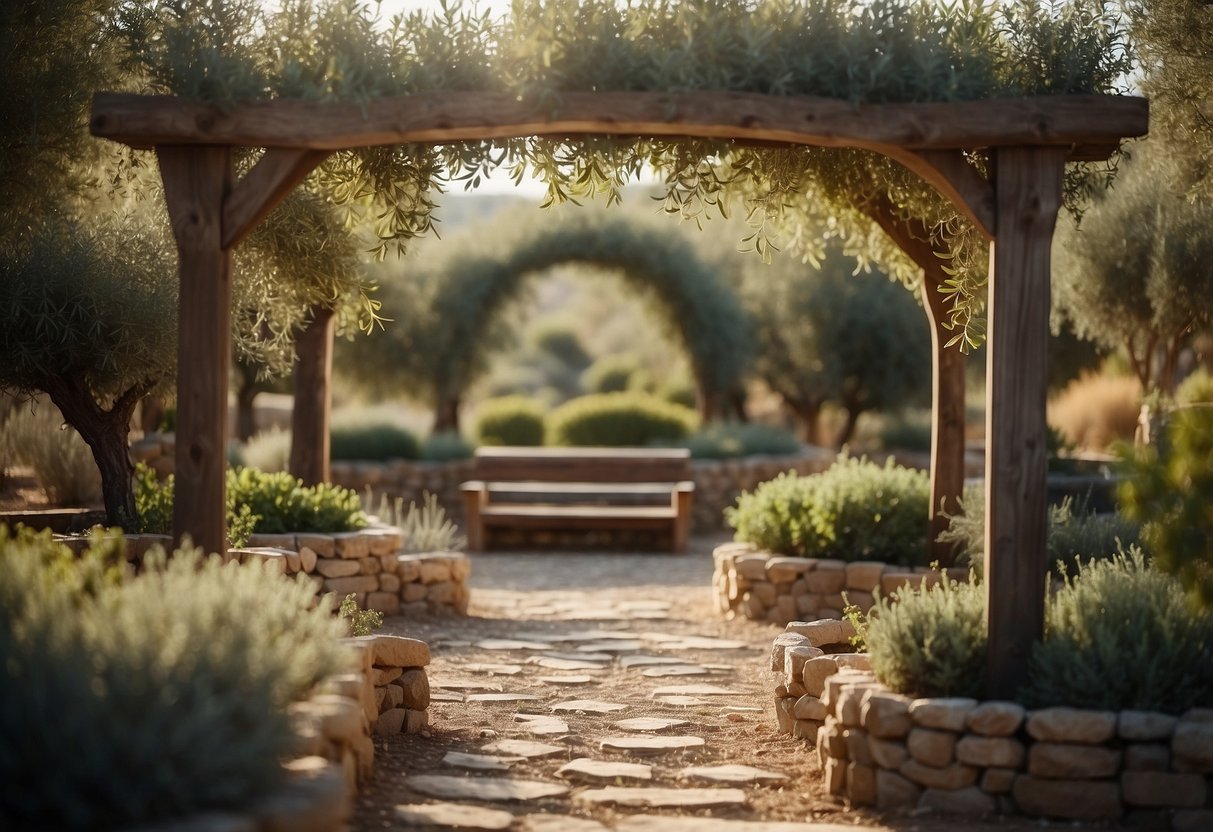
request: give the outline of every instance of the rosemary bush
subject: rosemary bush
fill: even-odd
[[[972,575],[967,583],[953,582],[943,575],[938,585],[913,589],[905,587],[896,591],[888,598],[879,598],[867,621],[865,639],[873,670],[880,681],[896,692],[922,697],[947,696],[981,697],[984,693],[987,634],[984,620],[985,590]]]
[[[34,405],[18,404],[5,419],[0,419],[0,450],[5,464],[24,464],[31,468],[53,504],[71,506],[91,505],[99,501],[101,481],[98,469],[90,448],[73,428],[65,424],[57,408],[48,401],[40,400]]]
[[[105,577],[111,544],[97,545],[79,561],[45,534],[0,529],[0,674],[0,819],[7,828],[107,829],[176,818],[201,810],[237,809],[273,787],[281,776],[280,762],[295,741],[285,710],[346,661],[337,640],[343,629],[324,601],[313,610],[314,588],[305,581],[288,581],[265,566],[226,564],[191,551],[150,555],[139,575],[123,583]]]
[[[420,454],[419,442],[413,434],[400,426],[384,423],[334,425],[331,431],[331,459],[339,460],[385,461],[389,459],[416,459]]]
[[[476,434],[481,445],[496,446],[538,446],[543,444],[545,409],[542,404],[530,398],[521,396],[507,396],[485,401],[478,408],[476,422]]]
[[[430,435],[423,444],[421,450],[421,459],[430,462],[442,462],[472,458],[475,450],[475,446],[455,431],[445,431]]]
[[[801,443],[781,429],[759,423],[727,423],[707,426],[680,443],[689,449],[694,459],[720,459],[761,455],[791,455],[802,451]]]
[[[929,499],[929,478],[925,473],[893,465],[891,460],[882,467],[863,458],[852,458],[843,453],[828,471],[808,476],[785,473],[738,497],[736,506],[726,508],[725,520],[735,531],[735,538],[783,555],[841,559],[849,561],[874,559],[906,565],[923,564],[927,555],[927,523]]]
[[[1046,602],[1046,640],[1032,650],[1029,682],[1020,696],[1028,707],[1066,706],[1099,709],[1143,709],[1178,714],[1192,707],[1213,707],[1213,613],[1190,606],[1180,581],[1152,567],[1138,548],[1105,560],[1080,563],[1073,574],[1064,574],[1065,586]]]
[[[460,534],[458,528],[446,515],[445,509],[439,504],[437,496],[429,492],[425,492],[421,508],[414,502],[410,502],[406,511],[403,498],[396,497],[392,502],[385,495],[380,498],[376,514],[382,522],[399,527],[403,536],[402,551],[408,553],[420,553],[464,550],[467,544],[466,538]],[[374,496],[369,487],[363,501],[368,510],[374,505]]]
[[[683,440],[695,430],[700,420],[694,411],[649,395],[637,393],[608,393],[582,397],[565,403],[548,414],[546,425],[546,444],[554,446],[602,446],[619,447],[667,444]]]

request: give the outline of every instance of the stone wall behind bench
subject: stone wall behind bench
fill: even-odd
[[[776,672],[776,711],[780,731],[815,742],[828,791],[856,806],[873,806],[881,810],[912,809],[962,815],[1013,813],[1067,820],[1126,820],[1148,828],[1189,831],[1213,829],[1213,709],[1192,709],[1180,717],[1142,710],[1100,711],[1060,708],[1029,711],[1017,703],[953,698],[915,699],[888,691],[870,672],[866,655],[845,653],[849,628],[844,621],[793,622],[772,646],[771,666]]]
[[[785,557],[760,550],[748,543],[726,543],[714,549],[713,590],[718,609],[729,618],[740,616],[751,620],[786,624],[796,620],[840,619],[847,599],[866,613],[874,603],[873,594],[878,588],[883,596],[902,586],[938,582],[941,572],[925,567],[903,567],[872,560],[847,563],[843,560]],[[948,569],[947,574],[954,580],[968,580],[968,569]]]

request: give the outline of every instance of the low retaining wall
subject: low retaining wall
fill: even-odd
[[[882,810],[915,809],[960,815],[1011,813],[1069,820],[1130,820],[1148,827],[1189,831],[1213,829],[1213,709],[1192,709],[1180,717],[1145,711],[1094,711],[1059,707],[1029,711],[1017,703],[953,698],[913,698],[889,692],[870,672],[866,655],[843,653],[849,625],[835,621],[794,623],[773,643],[772,668],[780,673],[775,692],[779,730],[815,742],[828,791],[855,806],[873,806]]]
[[[713,589],[718,609],[730,619],[739,616],[752,620],[786,624],[790,622],[817,619],[840,619],[847,600],[866,613],[872,606],[876,589],[886,598],[894,589],[907,585],[915,586],[940,581],[940,571],[924,567],[904,567],[876,561],[847,562],[843,560],[785,557],[761,550],[748,543],[727,543],[713,551],[714,563]],[[945,570],[952,580],[968,580],[968,569],[957,568]]]
[[[353,593],[360,608],[380,611],[387,615],[466,614],[470,593],[467,583],[471,568],[468,556],[458,552],[400,554],[402,539],[399,529],[386,526],[339,534],[254,534],[245,548],[229,550],[228,557],[243,562],[256,559],[272,563],[286,575],[304,573],[314,581],[317,593],[335,593],[338,601]],[[127,535],[128,559],[137,560],[153,545],[172,546],[170,537],[155,535]]]

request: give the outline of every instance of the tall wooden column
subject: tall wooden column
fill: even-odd
[[[949,567],[955,558],[952,546],[937,542],[938,535],[948,528],[950,522],[945,515],[955,515],[960,511],[959,498],[963,495],[965,472],[965,356],[957,347],[945,347],[951,333],[942,326],[948,320],[947,297],[938,291],[939,281],[933,278],[932,271],[942,273],[938,260],[933,269],[925,268],[921,293],[930,324],[933,354],[932,369],[932,414],[930,475],[932,503],[929,510],[931,559]]]
[[[985,575],[989,645],[987,656],[987,696],[1010,699],[1025,680],[1031,646],[1042,637],[1046,565],[1046,405],[1050,296],[1050,248],[1061,196],[1065,149],[1045,147],[1005,147],[991,153],[997,210],[989,280],[986,443],[986,482]]]
[[[332,358],[335,317],[333,310],[315,306],[312,320],[298,335],[296,342],[296,364],[294,374],[294,403],[292,413],[292,431],[289,464],[290,473],[308,485],[328,481],[330,474],[330,435]]]
[[[179,276],[176,449],[173,536],[178,543],[185,535],[207,552],[226,551],[225,488],[228,380],[230,357],[231,262],[229,250],[222,245],[222,220],[224,201],[230,189],[232,172],[230,149],[225,147],[175,145],[156,148],[168,207],[179,256]]]

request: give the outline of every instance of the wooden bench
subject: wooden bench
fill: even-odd
[[[461,484],[466,512],[468,547],[475,552],[485,549],[487,529],[580,530],[670,530],[672,551],[685,552],[690,525],[694,484],[690,480],[690,456],[686,449],[489,447],[476,450],[475,461],[477,480]]]

